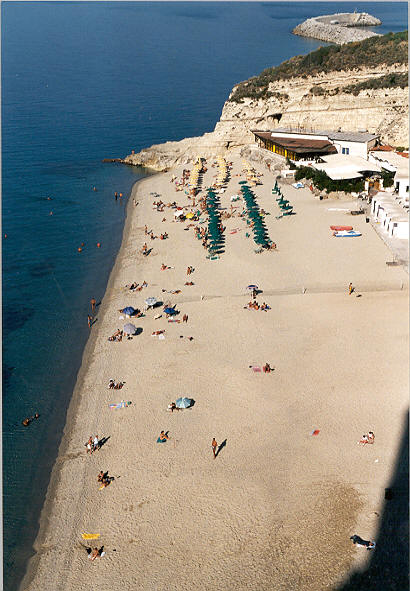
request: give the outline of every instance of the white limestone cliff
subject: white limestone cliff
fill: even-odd
[[[408,88],[380,88],[361,91],[357,96],[343,92],[343,87],[386,75],[386,69],[381,66],[376,68],[334,72],[314,76],[296,77],[271,83],[268,90],[277,94],[266,99],[258,99],[244,98],[242,102],[225,101],[220,119],[212,132],[196,138],[187,138],[179,142],[168,142],[145,149],[138,153],[127,156],[123,162],[163,170],[178,164],[188,163],[198,156],[212,157],[218,154],[224,154],[233,148],[251,146],[255,141],[251,130],[272,130],[276,127],[302,127],[306,129],[326,129],[350,131],[366,130],[371,133],[379,134],[382,141],[397,146],[408,146],[409,125],[408,120]],[[389,67],[389,73],[400,73],[409,71],[406,64]],[[321,88],[321,94],[312,93],[311,88]]]

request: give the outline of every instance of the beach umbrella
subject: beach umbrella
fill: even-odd
[[[176,310],[175,309],[170,307],[166,307],[165,309],[164,307],[164,313],[167,314],[171,315],[176,313]]]
[[[239,181],[239,183],[237,183],[243,185],[247,183],[247,181],[245,180],[243,181]]]
[[[246,289],[251,290],[249,291],[257,290],[259,289],[257,285],[251,284],[252,285],[248,285]]]
[[[125,334],[129,334],[131,335],[135,334],[137,330],[135,326],[133,324],[129,323],[125,325],[124,326],[123,331]]]
[[[148,297],[145,301],[145,302],[149,307],[153,306],[157,303],[157,299],[154,297]]]
[[[188,219],[192,219],[193,218],[195,214],[191,212],[185,215],[187,216],[184,216]]]
[[[176,407],[184,409],[185,408],[189,408],[192,404],[193,400],[189,398],[185,397],[181,397],[176,400]]]
[[[123,308],[122,313],[123,313],[129,316],[133,315],[136,311],[133,307],[130,306]]]

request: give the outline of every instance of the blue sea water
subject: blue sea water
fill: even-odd
[[[133,183],[150,171],[101,162],[104,157],[120,157],[155,143],[211,132],[221,113],[222,106],[234,84],[297,54],[307,53],[323,43],[291,35],[292,28],[305,19],[315,15],[356,10],[370,12],[384,21],[378,32],[399,31],[407,28],[407,3],[253,2],[5,2],[1,2],[2,30],[2,130],[3,413],[4,589],[15,591],[21,578],[38,528],[39,516],[65,422],[65,417],[88,335],[87,318],[90,297],[101,299],[121,241],[127,200]],[[25,429],[20,420],[38,410],[41,419]],[[122,201],[114,201],[114,190],[124,194]],[[84,241],[83,252],[76,251]]]

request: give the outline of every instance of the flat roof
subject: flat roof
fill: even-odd
[[[380,172],[381,167],[358,156],[343,155],[339,154],[333,155],[323,155],[321,158],[325,163],[313,163],[312,165],[315,169],[324,171],[331,179],[336,180],[359,178],[363,176],[362,172]]]
[[[279,137],[272,135],[272,132],[263,132],[253,131],[252,133],[259,138],[271,141],[277,145],[286,149],[288,149],[296,153],[317,153],[321,154],[326,153],[336,153],[337,151],[331,142],[326,140],[322,140],[291,138],[286,138],[279,136]]]
[[[344,132],[343,131],[325,130],[309,130],[311,131],[300,129],[276,128],[271,131],[272,134],[277,133],[284,133],[304,135],[322,135],[334,140],[357,142],[362,143],[370,141],[379,137],[378,135],[371,134],[367,132],[352,132],[348,131]]]

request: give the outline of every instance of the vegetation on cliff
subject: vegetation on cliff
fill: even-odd
[[[305,78],[323,73],[383,66],[387,67],[397,64],[408,64],[408,31],[398,33],[390,33],[386,35],[372,37],[359,42],[350,43],[343,45],[331,45],[323,47],[306,55],[294,57],[278,66],[266,69],[259,75],[238,84],[228,101],[242,103],[244,98],[264,99],[277,93],[269,93],[269,84],[278,81],[298,77]],[[391,77],[389,86],[379,86],[384,88],[399,86],[403,89],[404,75],[398,75]],[[354,89],[350,92],[355,93],[357,89]],[[381,78],[388,78],[388,75]],[[386,84],[387,80],[381,83]]]
[[[320,96],[333,96],[341,93],[350,94],[357,96],[361,91],[385,88],[406,88],[408,85],[408,73],[391,73],[381,76],[371,78],[355,84],[351,84],[340,88],[338,87],[330,89],[320,85],[312,87],[309,92],[313,95]]]

